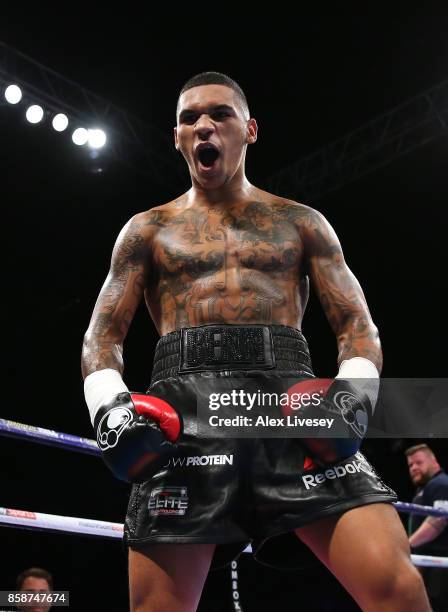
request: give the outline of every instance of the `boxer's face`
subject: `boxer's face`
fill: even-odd
[[[407,457],[410,476],[414,485],[418,486],[422,486],[428,482],[436,470],[434,458],[429,454],[424,451],[418,451]]]
[[[231,88],[221,85],[204,85],[192,88],[183,93],[179,99],[177,125],[174,130],[175,146],[183,155],[188,165],[193,182],[206,189],[216,189],[228,183],[240,169],[244,170],[244,161],[247,145],[256,141],[257,125],[254,119],[246,120],[238,97]]]

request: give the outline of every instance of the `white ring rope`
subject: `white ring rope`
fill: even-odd
[[[0,507],[0,525],[14,527],[70,533],[75,533],[109,538],[122,539],[123,535],[123,524],[83,518],[54,515],[6,508]],[[410,556],[415,566],[436,567],[448,568],[448,558],[414,554]],[[249,545],[243,552],[251,552],[251,548]]]
[[[78,533],[88,535],[117,538],[123,538],[123,524],[83,518],[55,515],[19,510],[0,507],[0,523],[8,526],[35,529],[39,529],[69,533]]]

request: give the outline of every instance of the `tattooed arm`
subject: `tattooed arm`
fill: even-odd
[[[332,227],[320,213],[305,206],[306,211],[301,220],[301,230],[310,277],[314,287],[338,342],[338,364],[354,357],[364,357],[372,361],[380,373],[382,366],[382,354],[378,331],[372,320],[363,292],[357,280],[346,264],[339,241]]]
[[[110,270],[96,303],[89,326],[84,338],[82,353],[82,372],[84,378],[95,371],[110,368],[123,373],[123,364],[122,353],[124,340],[137,308],[142,298],[149,259],[149,244],[151,227],[146,220],[146,213],[140,213],[132,218],[124,227],[118,237],[113,251]]]

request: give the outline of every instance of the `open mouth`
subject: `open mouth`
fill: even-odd
[[[219,151],[215,146],[210,144],[211,145],[201,146],[198,149],[198,158],[202,166],[207,168],[211,168],[219,157]]]

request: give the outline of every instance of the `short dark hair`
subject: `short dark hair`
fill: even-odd
[[[234,80],[228,76],[222,73],[213,71],[208,71],[197,74],[189,79],[182,88],[179,94],[177,105],[177,110],[179,106],[179,99],[184,92],[192,88],[203,85],[223,85],[230,88],[236,93],[239,100],[246,119],[250,118],[249,108],[246,96],[239,84]]]
[[[42,568],[36,567],[32,567],[25,570],[18,575],[16,579],[16,590],[20,591],[25,580],[29,577],[41,578],[46,580],[49,586],[49,591],[53,590],[53,579],[50,573]]]
[[[435,458],[435,456],[432,450],[427,444],[423,443],[422,443],[410,447],[410,448],[406,449],[405,452],[406,457],[407,457],[417,452],[421,451],[425,452],[431,456]]]

